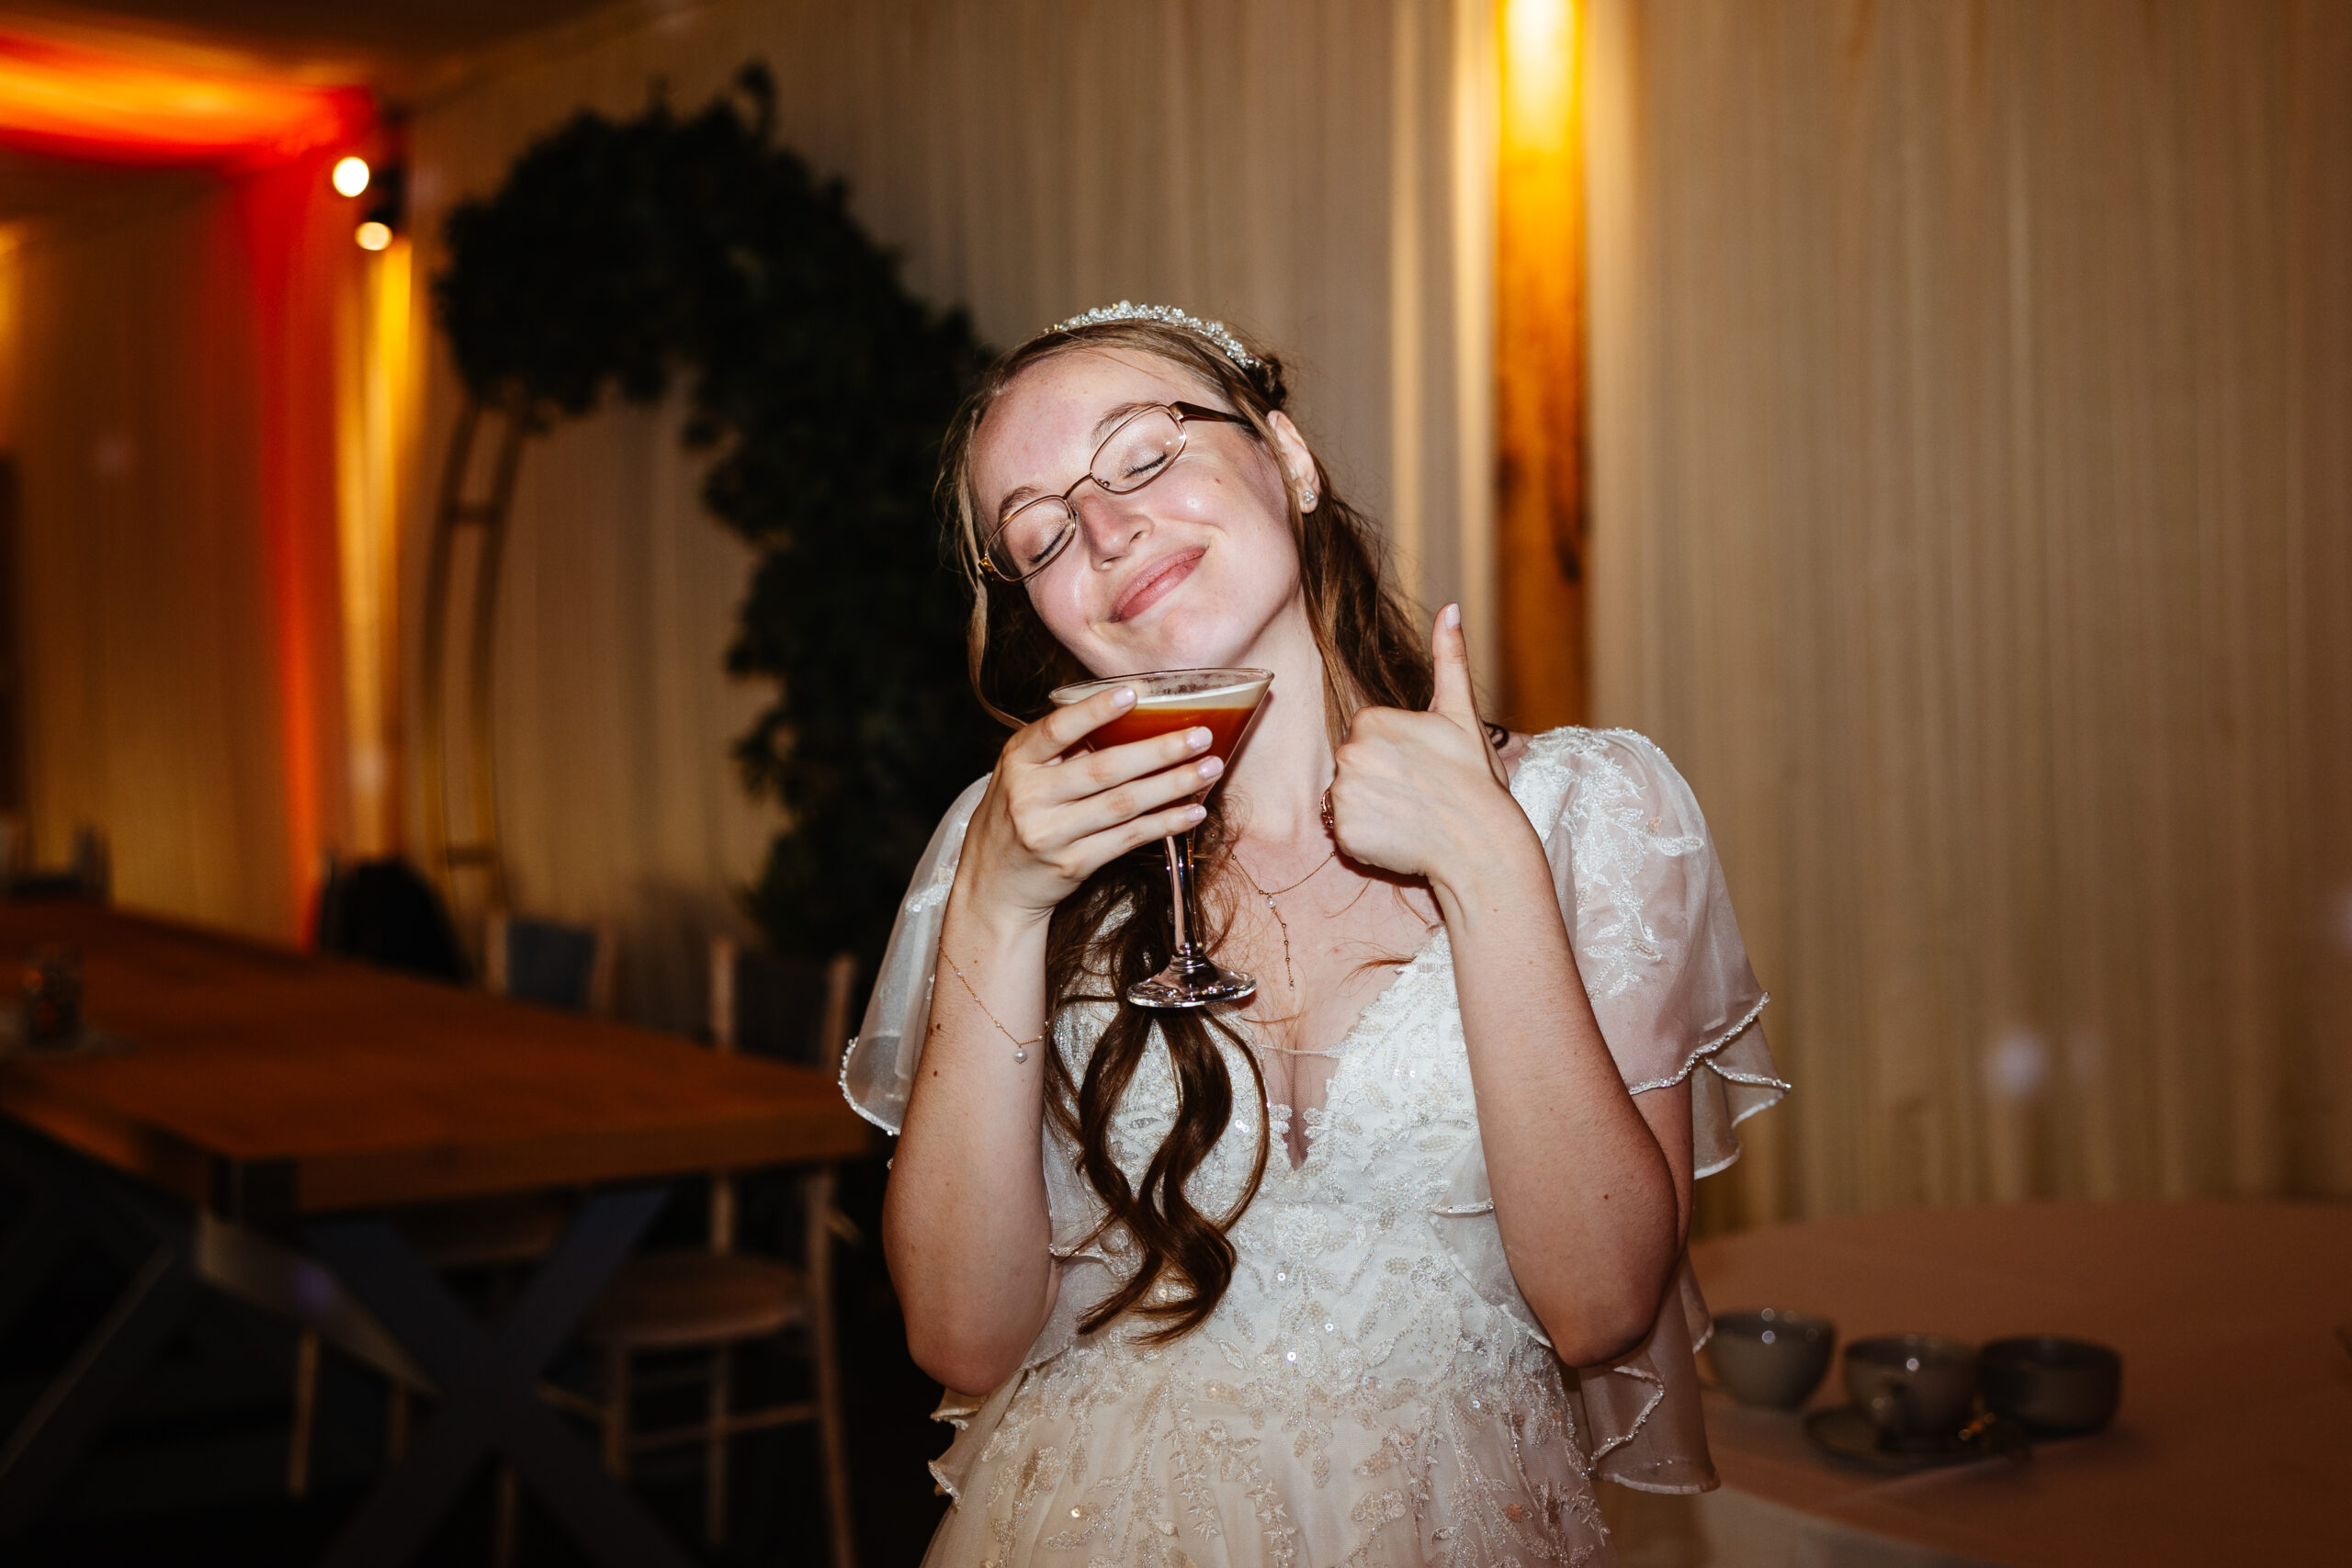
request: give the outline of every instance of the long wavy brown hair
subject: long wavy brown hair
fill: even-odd
[[[1134,1245],[1134,1273],[1080,1325],[1090,1333],[1131,1309],[1156,1322],[1150,1337],[1162,1343],[1186,1334],[1208,1317],[1231,1280],[1236,1254],[1227,1235],[1259,1190],[1271,1145],[1264,1081],[1254,1055],[1243,1045],[1258,1100],[1260,1147],[1248,1187],[1227,1213],[1204,1215],[1184,1189],[1232,1119],[1235,1095],[1230,1073],[1210,1031],[1242,1043],[1225,1021],[1193,1011],[1149,1012],[1124,1001],[1126,987],[1167,964],[1172,933],[1159,913],[1167,895],[1156,846],[1106,864],[1059,906],[1050,922],[1045,966],[1049,1019],[1078,1001],[1112,1003],[1114,1013],[1079,1077],[1057,1049],[1046,1055],[1046,1112],[1078,1149],[1077,1167],[1108,1209],[1103,1229],[1123,1228]],[[1182,327],[1130,320],[1043,333],[1002,355],[988,369],[951,427],[944,453],[939,494],[953,554],[972,589],[967,661],[974,690],[991,714],[1015,728],[1045,712],[1052,687],[1090,675],[1034,612],[1025,588],[989,576],[979,564],[989,526],[971,482],[974,445],[989,410],[1022,372],[1059,355],[1116,348],[1172,364],[1247,421],[1252,436],[1272,454],[1272,414],[1285,410],[1289,393],[1279,359],[1252,344],[1259,366],[1245,371],[1207,339]],[[1294,486],[1286,502],[1305,605],[1323,665],[1326,723],[1336,746],[1356,710],[1367,705],[1425,708],[1434,686],[1430,654],[1393,579],[1378,527],[1337,495],[1318,460],[1312,490],[1321,500],[1304,514]],[[1179,1097],[1174,1123],[1137,1183],[1131,1183],[1108,1149],[1109,1124],[1158,1028],[1169,1054]],[[1195,838],[1204,890],[1218,887],[1227,869],[1229,835],[1216,792]],[[1213,926],[1226,919],[1223,899],[1204,897]],[[1174,1288],[1153,1292],[1165,1275]]]

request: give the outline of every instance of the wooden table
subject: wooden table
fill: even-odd
[[[1775,1304],[1819,1312],[1838,1322],[1841,1340],[1890,1330],[1934,1330],[1978,1342],[2009,1334],[2048,1332],[2104,1341],[2124,1355],[2123,1402],[2116,1426],[2098,1437],[2042,1445],[2023,1467],[1998,1461],[1892,1479],[1843,1467],[1811,1450],[1792,1416],[1749,1409],[1709,1394],[1710,1439],[1725,1488],[1699,1507],[1713,1523],[1713,1562],[1789,1562],[1787,1546],[1765,1547],[1773,1513],[1800,1515],[1813,1528],[1793,1555],[1814,1561],[1969,1562],[2057,1568],[2084,1564],[2352,1563],[2352,1360],[2331,1331],[2352,1315],[2352,1204],[2057,1202],[1856,1216],[1747,1232],[1696,1244],[1692,1261],[1715,1311]],[[1814,1404],[1844,1402],[1835,1367]]]
[[[700,1170],[832,1160],[867,1152],[873,1136],[822,1074],[713,1053],[681,1039],[527,1006],[118,911],[62,903],[0,907],[0,956],[58,943],[82,954],[87,1020],[129,1049],[0,1062],[0,1117],[47,1199],[0,1253],[0,1325],[31,1295],[46,1254],[76,1224],[109,1239],[134,1269],[127,1294],[0,1452],[0,1537],[23,1525],[207,1282],[274,1301],[362,1355],[435,1389],[441,1406],[329,1554],[335,1567],[404,1562],[486,1452],[500,1450],[603,1562],[684,1563],[676,1549],[537,1397],[537,1375],[662,1206],[661,1179]],[[594,1189],[576,1223],[493,1336],[466,1315],[379,1211],[393,1205],[561,1187]]]

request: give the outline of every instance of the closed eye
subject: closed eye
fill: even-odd
[[[1035,547],[1026,554],[1023,562],[1024,569],[1033,570],[1053,555],[1068,530],[1068,524],[1049,534],[1041,531]]]
[[[1121,481],[1139,480],[1154,474],[1165,467],[1170,460],[1169,455],[1162,451],[1153,450],[1146,454],[1131,458],[1120,472]],[[1130,484],[1125,488],[1136,488]]]

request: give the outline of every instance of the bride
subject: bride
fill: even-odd
[[[1388,581],[1372,525],[1340,501],[1293,420],[1280,364],[1215,322],[1124,302],[1047,330],[995,363],[950,434],[941,487],[974,592],[969,652],[975,687],[1016,733],[940,825],[909,894],[842,1084],[860,1111],[898,1135],[884,1239],[916,1361],[952,1390],[939,1414],[960,1432],[933,1472],[955,1501],[926,1561],[949,1565],[1480,1564],[1608,1562],[1594,1478],[1678,1493],[1712,1486],[1691,1361],[1708,1321],[1683,1258],[1692,1181],[1737,1157],[1734,1126],[1782,1092],[1756,1020],[1762,1005],[1697,803],[1659,750],[1625,730],[1509,734],[1480,720],[1455,607],[1423,639]],[[1275,677],[1255,728],[1222,771],[1202,729],[1085,751],[1086,735],[1134,704],[1125,687],[1049,711],[1043,694],[1066,680],[1209,666],[1261,666]],[[1260,983],[1250,1001],[1203,1012],[1145,1011],[1114,998],[1169,958],[1162,836],[1197,827],[1210,951]]]

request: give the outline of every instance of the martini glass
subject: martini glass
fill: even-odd
[[[1254,717],[1273,678],[1270,671],[1245,667],[1158,671],[1091,681],[1061,687],[1051,694],[1052,702],[1064,706],[1122,685],[1136,691],[1135,707],[1100,726],[1080,743],[1091,750],[1193,728],[1206,728],[1212,736],[1207,753],[1226,761]],[[1245,974],[1223,969],[1209,960],[1197,942],[1199,921],[1193,880],[1193,833],[1189,830],[1165,840],[1173,928],[1171,960],[1162,971],[1127,988],[1126,999],[1135,1006],[1156,1009],[1189,1009],[1247,998],[1255,993],[1255,979]]]

